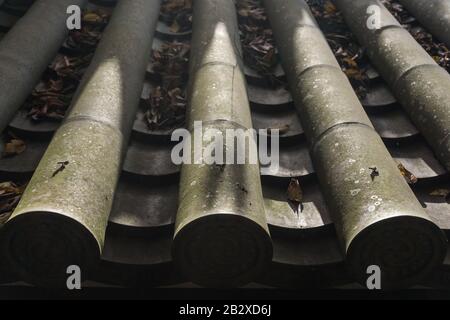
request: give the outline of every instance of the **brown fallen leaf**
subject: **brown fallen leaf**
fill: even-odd
[[[10,181],[6,182],[4,182],[0,183],[0,197],[4,196],[6,194],[16,193],[20,193],[24,190],[16,184]]]
[[[299,180],[295,178],[292,178],[289,185],[287,193],[288,195],[288,200],[296,202],[300,202],[299,203],[303,201],[303,192],[300,185]]]
[[[292,178],[288,187],[287,193],[288,201],[294,204],[294,210],[296,213],[303,211],[303,204],[302,206],[303,200],[303,191],[297,178]]]
[[[88,12],[84,14],[82,20],[84,21],[82,22],[93,23],[100,23],[104,20],[103,19],[100,15],[95,12]]]
[[[331,15],[331,14],[335,14],[337,12],[337,8],[336,7],[331,1],[327,0],[324,5],[325,13]]]
[[[4,225],[8,220],[10,217],[12,213],[12,211],[8,212],[5,213],[1,214],[0,215],[0,226]]]
[[[358,68],[358,65],[356,61],[349,57],[344,57],[346,58],[341,59],[351,67],[354,68]]]
[[[192,27],[192,0],[166,0],[162,2],[161,11],[161,20],[165,22],[169,26],[171,32],[176,33],[184,32],[189,31]]]
[[[0,226],[2,226],[9,218],[20,200],[21,196],[25,190],[26,184],[20,185],[10,181],[0,183]]]
[[[400,171],[403,177],[404,177],[408,184],[414,184],[418,182],[418,181],[417,177],[404,167],[404,165],[400,163],[399,165],[398,163],[398,168]]]
[[[175,20],[170,27],[170,31],[173,33],[177,33],[179,32],[181,28],[178,22]]]
[[[178,11],[184,9],[192,9],[192,0],[164,0],[160,10],[164,13],[173,13],[174,11]]]
[[[269,128],[267,129],[268,135],[272,135],[272,132],[276,130],[280,131],[279,132],[279,135],[282,135],[288,132],[290,128],[290,125],[286,125],[276,128]]]
[[[352,78],[358,81],[363,81],[365,76],[364,75],[360,69],[354,68],[348,68],[350,69],[345,69],[344,72],[347,76],[347,77]]]
[[[4,149],[2,153],[2,157],[10,157],[15,156],[22,153],[26,150],[26,145],[24,141],[20,139],[16,138],[12,138],[10,141],[5,144]]]
[[[431,192],[429,195],[435,197],[440,197],[444,199],[447,203],[450,203],[450,188],[439,188],[441,189],[437,189]]]
[[[250,13],[250,9],[248,8],[242,8],[238,10],[238,15],[242,16],[243,17],[249,17]]]

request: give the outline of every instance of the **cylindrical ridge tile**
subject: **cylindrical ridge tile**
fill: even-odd
[[[6,254],[6,263],[24,280],[42,286],[65,286],[67,276],[67,268],[75,264],[81,268],[84,279],[89,276],[89,272],[98,261],[103,247],[106,228],[126,146],[139,101],[145,74],[145,67],[150,54],[152,39],[159,12],[159,0],[120,0],[101,42],[77,92],[66,120],[55,135],[11,218],[1,231],[0,245]]]
[[[445,255],[445,240],[441,231],[429,218],[400,174],[396,164],[384,146],[381,139],[374,130],[365,126],[351,125],[334,128],[325,134],[313,151],[314,164],[318,169],[319,178],[326,198],[327,204],[331,211],[338,214],[333,215],[338,234],[344,246],[348,264],[357,280],[364,284],[368,278],[367,267],[374,265],[380,267],[382,278],[382,288],[399,287],[406,287],[417,283],[432,272],[436,266],[441,264]],[[372,174],[376,170],[376,175]]]
[[[450,48],[450,2],[447,0],[400,0],[400,3],[414,16],[419,20],[421,24],[435,36],[443,42]]]
[[[338,66],[330,47],[318,50],[318,44],[326,41],[318,29],[310,33],[311,25],[289,21],[312,19],[312,14],[302,0],[263,0],[274,31],[275,39],[280,46],[281,58],[288,76],[291,91],[310,145],[314,165],[337,231],[351,273],[358,282],[365,284],[368,277],[367,268],[372,265],[380,267],[382,275],[382,288],[409,286],[416,283],[442,263],[445,253],[446,243],[443,233],[427,216],[402,176],[382,141],[372,126],[348,80]],[[301,66],[307,61],[311,61],[315,60],[305,68]],[[293,24],[295,28],[287,28]]]
[[[450,167],[450,79],[449,75],[444,69],[429,65],[425,65],[416,68],[405,74],[402,81],[397,84],[396,89],[397,95],[402,103],[421,131],[426,136],[429,141],[433,141],[435,148],[435,154],[449,171]]]
[[[4,37],[0,42],[0,131],[3,131],[30,94],[50,62],[56,56],[57,52],[69,32],[66,22],[69,17],[66,9],[73,4],[83,8],[88,0],[62,0],[58,1],[48,0],[38,0]]]
[[[174,259],[182,272],[191,280],[201,285],[209,287],[238,287],[255,280],[264,272],[272,257],[272,244],[268,229],[263,201],[258,161],[251,161],[251,157],[258,154],[252,135],[248,140],[226,139],[227,132],[235,133],[239,131],[244,135],[252,128],[252,124],[245,80],[242,70],[240,40],[235,6],[233,0],[196,0],[194,4],[194,18],[189,96],[189,105],[187,126],[192,136],[192,162],[183,164],[181,172],[179,207],[177,215],[173,248]],[[206,149],[214,132],[224,137],[223,142],[224,157],[237,152],[238,148],[244,148],[246,151],[243,163],[207,164],[204,159],[194,164],[194,143],[201,143],[201,151]],[[201,137],[196,137],[195,132],[202,133]]]
[[[392,90],[414,123],[424,136],[439,160],[450,170],[450,102],[448,90],[450,81],[450,75],[442,69],[434,60],[415,40],[408,31],[402,28],[395,19],[379,0],[361,0],[356,2],[349,0],[336,0],[338,6],[342,12],[349,26],[358,37],[359,41],[366,47],[371,60],[383,77],[389,84]],[[380,28],[368,28],[367,22],[370,17],[369,6],[375,6],[380,9],[379,12],[381,21]]]

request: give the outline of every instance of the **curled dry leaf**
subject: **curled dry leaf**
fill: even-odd
[[[10,132],[9,132],[5,135],[4,140],[4,145],[3,149],[2,154],[1,153],[2,158],[11,157],[18,155],[22,153],[26,150],[26,144],[23,140],[19,138],[14,134]]]
[[[404,177],[408,184],[414,184],[418,182],[418,181],[417,177],[404,167],[404,165],[400,163],[399,165],[398,163],[398,167],[403,177]]]
[[[192,27],[192,0],[166,0],[162,2],[161,10],[161,14],[162,20],[166,22],[169,26],[170,31],[174,33],[180,33],[189,31]]]
[[[288,187],[287,194],[288,201],[293,208],[296,213],[300,212],[298,211],[303,211],[303,191],[297,178],[292,178]]]
[[[290,125],[286,124],[286,125],[275,128],[269,128],[267,129],[268,135],[272,135],[276,130],[278,131],[279,135],[283,135],[287,133],[290,129]]]
[[[2,154],[3,157],[9,157],[14,156],[20,154],[24,152],[26,148],[26,145],[24,141],[19,139],[12,139],[10,142],[6,143]]]
[[[170,27],[170,31],[173,33],[179,33],[181,29],[180,25],[179,25],[178,21],[174,21]]]
[[[288,199],[289,200],[291,201],[300,203],[303,202],[303,192],[301,188],[299,180],[295,178],[292,178],[289,185],[287,193]]]
[[[445,201],[450,204],[450,188],[441,188],[439,189],[433,190],[430,194],[430,196],[435,197],[440,197]]]
[[[96,11],[98,12],[85,12],[82,18],[82,21],[86,23],[96,24],[100,24],[107,23],[108,19],[109,19],[109,15],[104,12],[100,11]]]
[[[337,9],[336,7],[331,1],[327,0],[324,4],[325,14],[329,15],[333,15],[337,13]]]
[[[19,185],[13,182],[9,181],[0,183],[0,226],[4,224],[9,218],[20,200],[21,196],[25,190],[26,184]]]

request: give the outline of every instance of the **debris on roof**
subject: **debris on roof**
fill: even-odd
[[[0,116],[0,130],[4,130],[36,84],[47,66],[57,53],[58,49],[68,33],[66,25],[67,6],[74,5],[84,7],[86,0],[77,0],[73,1],[63,0],[57,2],[50,0],[42,0],[35,3],[25,16],[21,18],[2,40],[0,44],[0,72],[3,76],[0,80],[0,103],[2,107],[2,112]],[[54,13],[45,19],[49,12]]]
[[[162,130],[166,129],[171,130],[185,126],[185,120],[187,99],[186,84],[188,80],[190,45],[184,42],[180,42],[176,41],[163,43],[160,49],[153,51],[151,64],[153,72],[158,78],[149,97],[146,101],[146,106],[148,109],[145,114],[145,120],[150,130]]]
[[[176,33],[182,33],[191,30],[192,26],[192,0],[164,0],[161,6],[161,18],[164,22],[168,24],[171,32]]]
[[[431,32],[435,37],[440,39],[444,43],[446,44],[447,48],[450,47],[450,3],[445,0],[435,0],[431,1],[423,0],[398,0],[398,3],[403,5],[407,10],[410,13],[421,22],[425,28]],[[401,10],[401,6],[397,6],[401,12],[406,12]],[[405,17],[409,15],[405,13]],[[419,26],[418,29],[422,29]]]
[[[324,33],[330,46],[334,53],[342,69],[349,79],[359,98],[362,99],[366,98],[369,82],[369,64],[363,48],[358,43],[355,37],[348,28],[345,23],[341,13],[331,1],[319,1],[307,0],[313,14]]]
[[[4,141],[4,146],[1,155],[2,158],[10,157],[21,154],[22,153],[26,150],[26,143],[18,137],[18,136],[11,132],[7,132],[3,137]]]
[[[15,183],[11,181],[8,181],[0,183],[0,226],[2,226],[9,218],[20,200],[22,194],[25,189],[26,184]]]
[[[81,30],[71,30],[64,46],[68,54],[59,54],[49,66],[43,76],[41,81],[27,100],[23,108],[28,111],[28,115],[33,121],[52,120],[58,121],[64,119],[67,110],[86,69],[90,63],[103,31],[109,19],[109,13],[101,10],[86,10],[83,14],[82,21],[86,22]]]
[[[360,41],[367,47],[369,57],[388,84],[409,116],[424,136],[436,155],[449,171],[450,167],[450,93],[447,89],[450,85],[450,76],[447,71],[439,66],[435,61],[400,24],[378,0],[361,0],[356,4],[352,5],[350,0],[336,0],[338,6],[342,11],[347,22]],[[366,14],[367,7],[379,4],[380,12],[380,24],[377,29],[367,30]]]
[[[450,72],[450,51],[447,45],[439,41],[420,24],[415,17],[412,16],[399,1],[389,0],[383,0],[382,2],[406,30],[408,30],[414,38],[440,66]],[[421,0],[423,4],[433,2],[431,1],[426,1]],[[450,13],[450,6],[447,7]],[[418,4],[420,1],[416,1]]]
[[[273,36],[272,30],[266,16],[264,8],[260,5],[259,0],[245,0],[237,2],[237,10],[238,14],[241,40],[243,51],[243,58],[247,66],[261,74],[263,76],[271,76],[273,73],[275,68],[279,62]]]

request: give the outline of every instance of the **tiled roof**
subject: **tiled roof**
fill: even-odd
[[[140,81],[138,69],[147,50],[139,39],[153,39],[153,50],[160,50],[165,42],[179,41],[192,44],[190,79],[208,64],[224,66],[223,73],[206,79],[226,85],[226,66],[240,69],[239,45],[219,39],[214,43],[217,55],[205,53],[203,40],[215,36],[212,26],[222,21],[234,36],[238,35],[234,9],[229,0],[194,0],[194,35],[191,30],[176,32],[165,23],[162,14],[153,35],[140,32],[127,40],[124,31],[151,30],[152,6],[144,1],[131,2],[122,0],[116,21],[109,25],[106,37],[91,64],[74,104],[82,106],[67,117],[62,127],[60,121],[33,121],[26,108],[20,109],[5,131],[3,139],[7,142],[14,138],[25,141],[26,149],[14,156],[0,159],[0,180],[24,184],[35,174],[16,213],[27,213],[6,223],[2,235],[0,246],[9,259],[0,259],[0,283],[28,281],[38,285],[55,284],[46,260],[53,255],[40,245],[52,247],[56,254],[66,251],[71,260],[82,242],[89,253],[78,254],[77,261],[83,257],[91,281],[129,287],[154,287],[174,285],[192,281],[211,286],[242,285],[249,281],[275,287],[306,288],[333,287],[364,280],[354,270],[366,268],[363,257],[350,262],[342,247],[353,241],[344,229],[353,223],[368,224],[354,234],[370,229],[380,220],[388,221],[380,239],[368,237],[367,251],[376,250],[384,259],[398,262],[398,278],[412,279],[423,270],[444,246],[432,226],[437,225],[447,236],[450,230],[449,179],[447,153],[438,160],[430,143],[430,136],[446,138],[437,125],[425,124],[419,131],[410,118],[420,118],[422,114],[411,115],[411,107],[422,97],[396,99],[389,77],[393,74],[388,65],[377,65],[383,77],[369,64],[365,65],[367,93],[359,101],[340,70],[318,27],[301,1],[264,0],[279,48],[280,64],[273,69],[271,82],[247,64],[243,66],[250,108],[246,106],[245,95],[238,97],[240,102],[229,106],[237,112],[230,119],[208,112],[208,108],[192,117],[205,117],[212,123],[229,119],[229,126],[247,127],[245,115],[248,110],[255,129],[281,129],[280,167],[255,178],[250,170],[240,168],[222,178],[232,185],[253,184],[242,197],[256,199],[254,207],[234,216],[251,216],[251,222],[238,219],[208,222],[210,247],[204,243],[190,247],[202,229],[175,239],[177,248],[172,248],[174,237],[195,219],[190,217],[209,203],[207,195],[191,189],[186,182],[205,174],[183,169],[183,185],[180,190],[180,167],[171,162],[171,130],[150,130],[145,122],[147,107],[145,103],[161,80],[151,63],[140,68],[146,75],[140,105],[132,96]],[[371,184],[367,172],[368,186],[358,189],[389,201],[376,219],[364,212],[347,193],[351,189],[348,185],[349,167],[341,164],[348,154],[330,151],[330,145],[348,144],[349,149],[358,144],[365,151],[359,156],[357,147],[353,154],[368,173],[373,161],[380,176],[371,181],[384,181],[381,185]],[[0,1],[0,40],[34,1]],[[110,70],[99,68],[109,51],[125,59],[122,65],[128,81],[119,92],[115,91],[113,79],[106,81]],[[436,287],[449,286],[450,261],[448,256],[435,272],[427,271],[422,279],[392,285],[410,286],[415,284]],[[241,278],[243,272],[232,269],[246,267],[266,254],[266,240],[272,240],[273,257],[263,270]],[[288,198],[287,190],[292,178],[298,178],[303,194],[301,209],[298,213]],[[308,80],[308,71],[317,72],[337,90],[330,95],[315,93],[320,81]],[[236,191],[220,187],[224,182],[212,171],[205,178],[211,190],[220,189],[225,199]],[[386,180],[396,166],[389,155],[418,179],[410,185],[412,193],[399,172]],[[95,257],[96,248],[91,245],[103,244],[102,214],[110,217],[99,262]],[[120,162],[122,140],[126,141],[131,130],[120,177],[117,166]],[[403,216],[420,216],[421,223],[429,217],[434,224],[416,226]],[[106,97],[126,97],[132,105],[100,98],[108,88],[112,91]],[[355,129],[347,128],[335,137],[325,134],[344,124],[356,124]],[[90,1],[90,9],[115,5],[115,1]],[[260,232],[260,238],[246,242],[241,232]],[[65,189],[46,186],[52,173]],[[58,53],[67,56],[75,55],[66,42]],[[139,9],[146,12],[131,23],[127,18]],[[345,16],[350,1],[336,1]],[[346,113],[330,112],[325,103],[342,108]],[[74,155],[60,150],[66,147],[87,153]],[[126,120],[134,115],[135,106],[138,114],[132,128]],[[90,100],[104,107],[100,110],[89,109]],[[224,207],[238,211],[239,207],[217,200]],[[198,264],[203,264],[209,275],[197,273]],[[207,15],[204,10],[218,6],[222,9]],[[264,206],[258,202],[258,188],[262,189]],[[116,37],[122,40],[121,44],[104,44]],[[349,25],[356,34],[359,26],[349,20]],[[87,227],[82,231],[68,216]],[[248,263],[244,266],[233,260],[237,256]],[[222,265],[225,255],[230,247],[228,264]],[[172,252],[179,261],[186,255],[193,255],[174,264]],[[238,92],[241,78],[232,83]],[[382,255],[394,249],[395,257]],[[92,143],[97,144],[97,150],[89,153]],[[224,94],[226,88],[219,87],[217,95]],[[448,123],[443,109],[441,123]],[[51,141],[51,151],[42,159]],[[356,216],[349,222],[341,217]],[[45,215],[36,211],[58,212]],[[363,0],[369,5],[381,2]],[[212,60],[203,65],[200,58]],[[370,50],[371,44],[359,39]],[[28,237],[32,243],[20,242]],[[418,237],[414,230],[422,228]],[[184,208],[179,210],[179,198]],[[357,109],[360,102],[365,109]],[[2,62],[0,42],[0,68]]]

